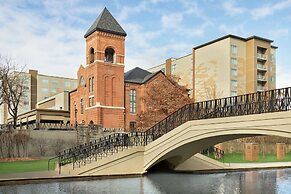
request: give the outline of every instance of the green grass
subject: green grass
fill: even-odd
[[[39,160],[23,161],[5,162],[0,162],[0,174],[21,173],[24,172],[47,171],[48,169],[48,160],[46,159],[44,160]],[[50,170],[53,170],[55,165],[53,160],[50,163]]]
[[[259,154],[258,159],[257,161],[253,161],[243,160],[243,153],[226,153],[223,159],[219,159],[219,161],[226,163],[259,163],[276,162],[291,162],[291,153],[289,153],[285,154],[285,156],[284,160],[277,160],[276,158],[276,154],[265,154],[265,158],[262,157],[262,154]],[[211,153],[209,157],[210,157],[214,159],[214,155],[212,154]]]

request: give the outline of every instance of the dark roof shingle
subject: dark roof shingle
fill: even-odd
[[[120,25],[116,20],[111,14],[106,7],[105,7],[101,13],[96,19],[84,36],[84,38],[86,38],[90,35],[96,31],[99,31],[106,32],[118,35],[124,36],[128,35],[126,33]]]
[[[157,73],[151,73],[145,70],[138,67],[135,68],[129,71],[124,74],[124,78],[125,82],[137,83],[140,84],[144,83],[154,76]]]

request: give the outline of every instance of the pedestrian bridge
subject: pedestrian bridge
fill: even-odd
[[[189,104],[181,108],[145,132],[117,133],[101,139],[66,150],[58,155],[60,173],[75,175],[103,175],[126,174],[141,174],[145,173],[154,166],[166,161],[169,166],[174,168],[202,150],[216,144],[230,140],[246,137],[261,135],[273,135],[291,138],[291,88],[279,89],[214,100]]]

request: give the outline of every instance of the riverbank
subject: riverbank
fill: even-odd
[[[29,184],[35,184],[42,183],[55,182],[76,181],[85,181],[107,179],[124,178],[139,177],[144,175],[138,174],[118,175],[108,175],[88,176],[75,176],[58,174],[58,172],[54,171],[40,171],[38,172],[33,172],[19,173],[0,175],[0,186],[8,185]]]
[[[75,176],[59,174],[57,171],[40,171],[38,172],[32,172],[18,173],[4,174],[0,175],[0,186],[8,185],[29,184],[35,184],[53,182],[76,181],[86,181],[102,179],[128,178],[135,177],[139,177],[145,175],[145,174],[113,175],[91,176]],[[196,171],[186,170],[188,171],[179,170],[175,171],[176,173],[197,174],[207,174],[222,173],[242,171],[249,171],[270,169],[274,169],[291,168],[291,162],[275,162],[273,163],[233,163],[223,164],[225,168],[217,169],[195,170]]]

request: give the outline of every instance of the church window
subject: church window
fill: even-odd
[[[132,89],[130,91],[130,112],[131,114],[135,114],[136,112],[136,90]]]
[[[91,92],[91,78],[89,78],[89,92]]]
[[[132,122],[134,121],[130,122],[130,131],[135,131],[136,129],[136,122]]]
[[[92,77],[91,80],[92,84],[91,82],[91,92],[94,92],[94,77]]]
[[[90,63],[93,63],[94,61],[94,48],[90,48],[90,56],[89,54]]]
[[[92,78],[89,78],[89,92],[94,92],[94,77],[90,77]]]
[[[80,103],[81,107],[81,114],[85,113],[84,112],[84,100],[82,98]]]
[[[114,63],[114,59],[115,53],[114,49],[110,48],[106,48],[105,53],[105,62]]]
[[[82,86],[84,86],[85,83],[83,75],[82,77],[81,75],[79,85]]]

